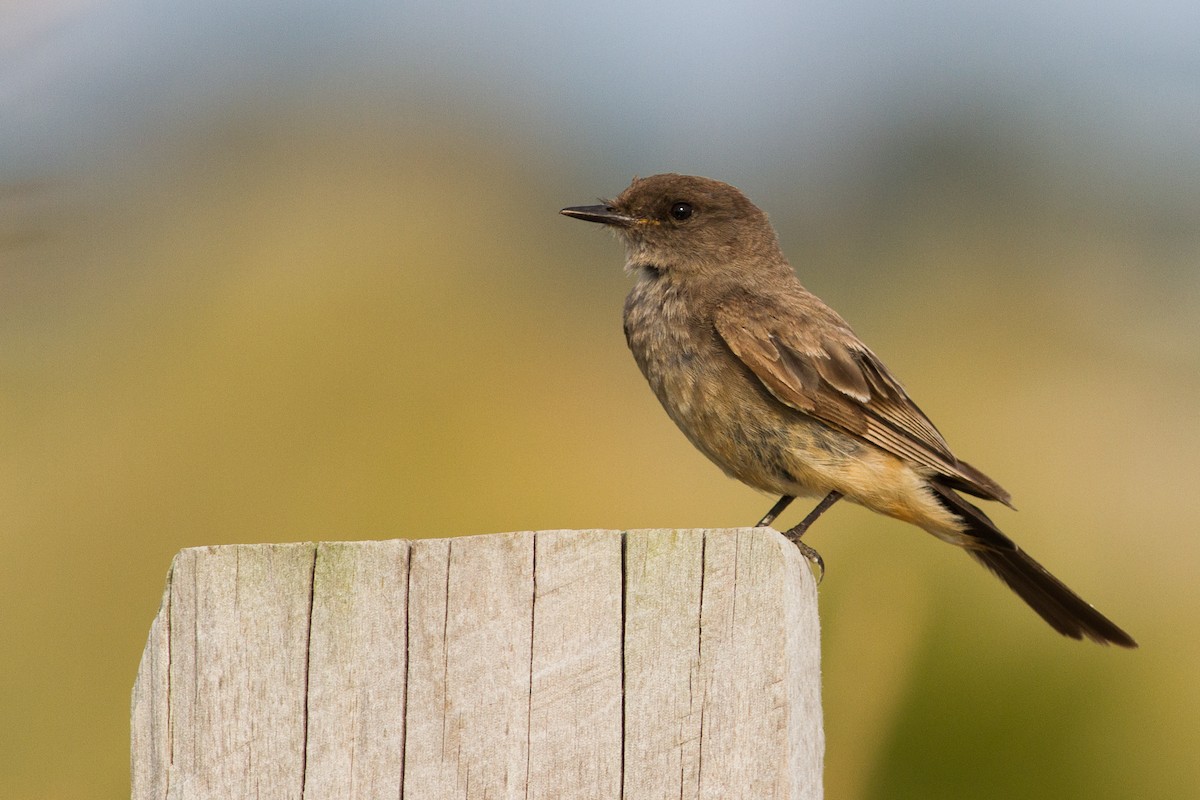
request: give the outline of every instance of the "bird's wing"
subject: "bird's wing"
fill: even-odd
[[[758,297],[736,296],[725,300],[714,311],[714,326],[726,344],[779,401],[837,429],[863,439],[895,455],[924,466],[942,476],[951,487],[1008,504],[1010,494],[984,474],[954,456],[940,433],[876,356],[858,340],[841,319],[830,312],[820,326],[800,325],[777,305]]]

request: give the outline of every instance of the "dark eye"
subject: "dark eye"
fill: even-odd
[[[692,216],[693,212],[693,207],[688,202],[675,202],[670,209],[670,214],[675,220],[682,221],[686,220]]]

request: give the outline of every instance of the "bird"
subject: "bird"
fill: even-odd
[[[757,524],[770,525],[797,496],[823,498],[804,520],[784,534],[811,558],[821,559],[801,538],[823,511],[842,499],[915,526],[959,548],[999,578],[1055,630],[1068,637],[1133,649],[1136,641],[1026,553],[965,495],[1012,506],[1010,494],[983,472],[954,455],[943,436],[879,358],[840,315],[804,287],[783,253],[768,216],[734,186],[709,178],[670,173],[635,179],[618,197],[600,204],[562,208],[561,215],[606,226],[625,244],[625,270],[634,280],[623,309],[624,331],[635,361],[665,410],[692,444],[730,476],[780,498]]]

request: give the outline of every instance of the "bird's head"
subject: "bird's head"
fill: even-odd
[[[599,205],[562,208],[564,215],[609,226],[626,245],[627,270],[635,273],[646,270],[683,276],[690,275],[718,276],[776,266],[783,261],[775,234],[765,214],[732,185],[707,178],[674,174],[662,174],[636,179],[616,198]]]

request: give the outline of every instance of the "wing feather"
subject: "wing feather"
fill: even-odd
[[[735,296],[715,308],[714,325],[724,342],[778,400],[835,428],[861,438],[896,455],[926,467],[948,479],[950,485],[978,496],[1009,503],[1009,494],[990,478],[954,456],[940,433],[873,352],[861,343],[845,323],[830,310],[817,323],[799,326],[777,307],[759,298]]]

